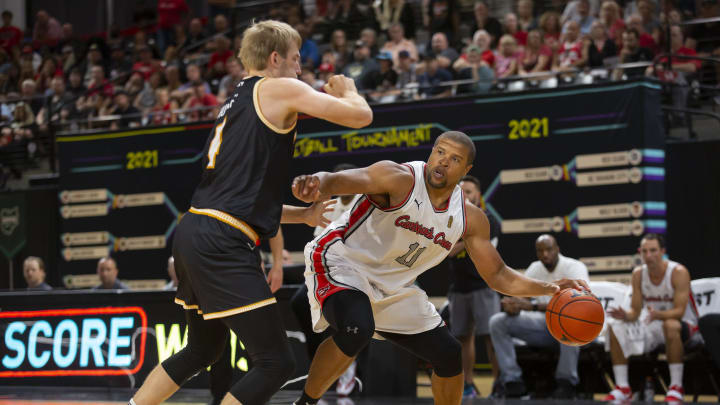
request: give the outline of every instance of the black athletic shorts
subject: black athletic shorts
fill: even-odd
[[[216,217],[188,212],[182,219],[176,230],[172,249],[178,278],[178,286],[175,301],[186,309],[194,309],[206,319],[211,319],[234,315],[264,306],[276,303],[262,270],[260,254],[255,242],[240,229],[232,225],[226,217]]]

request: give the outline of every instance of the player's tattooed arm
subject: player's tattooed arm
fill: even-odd
[[[505,295],[523,297],[551,295],[562,289],[571,288],[579,289],[583,288],[590,290],[584,280],[559,280],[553,283],[541,281],[529,278],[507,266],[495,248],[490,241],[490,229],[488,220],[482,210],[470,204],[466,204],[467,229],[463,238],[466,250],[470,256],[478,272],[491,288]]]
[[[390,161],[381,161],[367,167],[347,170],[333,173],[325,172],[319,172],[312,175],[303,175],[295,178],[292,185],[293,195],[301,201],[310,202],[326,199],[333,196],[363,194],[377,196],[391,204],[406,197],[408,193],[412,188],[414,183],[414,178],[407,166]]]

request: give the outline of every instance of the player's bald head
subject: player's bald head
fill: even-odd
[[[467,150],[468,165],[472,165],[474,161],[476,154],[476,150],[475,146],[473,142],[468,135],[462,132],[456,131],[447,131],[442,134],[436,138],[435,145],[442,140],[447,140],[453,142],[462,146]]]
[[[557,242],[555,238],[551,235],[547,234],[541,234],[536,240],[536,246],[541,246],[549,248],[552,247],[557,247]]]

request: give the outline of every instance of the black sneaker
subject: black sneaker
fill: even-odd
[[[506,383],[505,384],[505,397],[510,398],[519,398],[527,395],[527,391],[525,386],[522,381],[511,381]]]
[[[496,378],[492,386],[492,390],[491,394],[486,398],[491,399],[501,399],[505,397],[505,388],[503,384],[501,383],[499,378]]]
[[[557,399],[574,399],[576,396],[576,387],[570,383],[570,381],[563,379],[558,379],[556,382],[556,388],[552,395],[552,398]]]

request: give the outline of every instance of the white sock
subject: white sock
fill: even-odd
[[[671,363],[667,366],[669,366],[671,381],[670,386],[676,385],[682,387],[683,373],[683,367],[684,367],[683,363]]]
[[[628,378],[628,365],[626,364],[624,365],[613,365],[613,369],[615,380],[616,387],[629,387]]]
[[[128,405],[135,405],[137,404],[133,401],[135,400],[131,398],[128,403]]]

